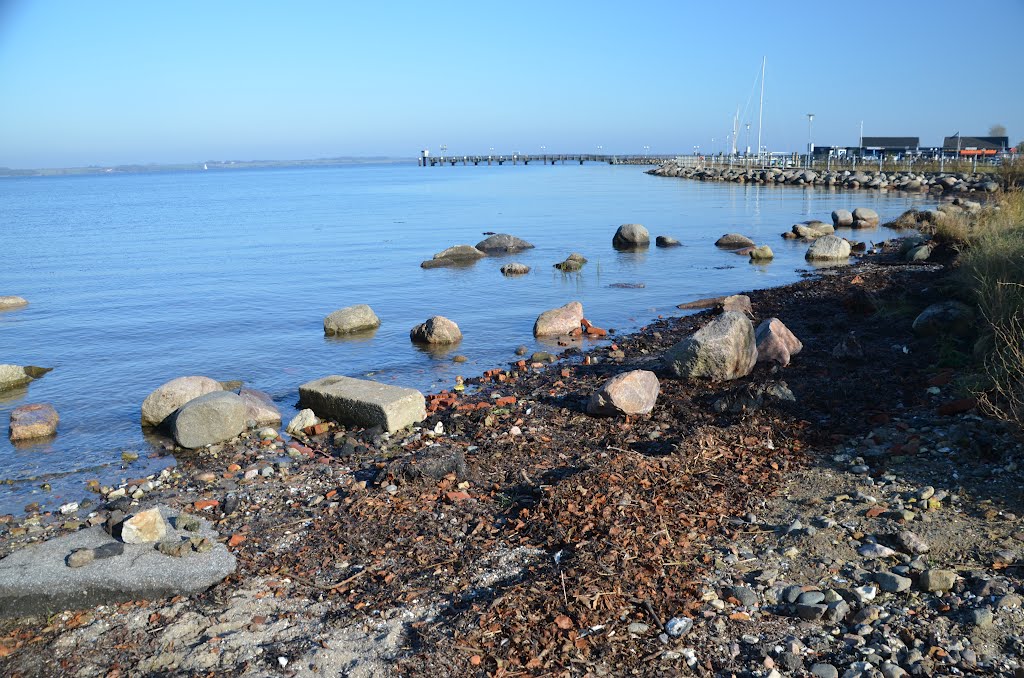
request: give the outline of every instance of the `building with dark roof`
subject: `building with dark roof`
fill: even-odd
[[[962,155],[994,155],[1008,150],[1009,144],[1007,136],[994,137],[988,136],[980,137],[958,135],[944,137],[943,151],[958,152]]]
[[[872,152],[876,151],[897,152],[910,152],[917,151],[920,146],[920,137],[872,137],[866,136],[862,138],[861,147],[862,151]]]

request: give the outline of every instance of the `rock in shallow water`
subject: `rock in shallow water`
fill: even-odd
[[[415,343],[438,344],[452,344],[461,341],[462,334],[458,326],[454,321],[442,316],[434,316],[413,328],[410,333],[410,340]]]
[[[189,401],[208,393],[222,391],[222,385],[217,381],[205,376],[187,376],[177,378],[163,384],[148,395],[142,404],[141,421],[143,426],[160,426],[173,413]]]
[[[193,449],[230,440],[245,430],[247,410],[245,403],[239,395],[230,392],[221,391],[209,393],[189,401],[176,412],[171,422],[171,433],[181,447]]]
[[[381,324],[379,319],[370,306],[362,303],[337,310],[325,317],[323,323],[325,335],[341,335],[370,330],[378,328]]]
[[[21,441],[45,437],[55,434],[59,423],[59,417],[52,405],[44,403],[37,403],[20,406],[14,409],[10,416],[10,441]]]
[[[576,330],[580,329],[583,318],[583,307],[581,303],[575,301],[558,308],[549,310],[540,314],[535,322],[533,332],[535,336],[554,336],[567,335]]]

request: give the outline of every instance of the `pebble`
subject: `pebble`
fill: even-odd
[[[796,602],[799,604],[810,605],[814,605],[823,602],[825,599],[825,594],[820,591],[808,591],[799,595]]]
[[[61,514],[65,515],[76,512],[79,508],[79,503],[75,502],[71,502],[58,507]]]
[[[692,619],[685,617],[672,617],[665,625],[665,629],[668,635],[677,638],[682,636],[689,632],[693,627],[694,623]]]
[[[817,663],[811,666],[811,674],[817,678],[838,678],[839,674],[838,669],[833,665],[825,663]]]
[[[95,555],[92,549],[86,548],[81,549],[77,549],[68,555],[65,562],[68,567],[77,568],[87,565],[93,562],[95,558]]]
[[[915,533],[908,530],[899,532],[895,537],[895,542],[901,550],[912,555],[917,555],[926,553],[931,549],[925,540]]]
[[[980,608],[969,610],[967,619],[969,623],[980,628],[985,628],[991,626],[994,620],[994,615],[992,611],[986,608]]]
[[[896,551],[890,548],[880,544],[869,544],[865,544],[858,548],[857,552],[865,558],[870,559],[887,558],[896,555]]]
[[[747,607],[752,607],[758,605],[758,596],[754,590],[745,586],[738,586],[732,588],[729,592],[729,597],[733,597],[738,601],[740,605]]]
[[[888,572],[879,572],[874,574],[874,579],[879,585],[882,591],[893,593],[903,592],[909,590],[912,584],[912,579]]]
[[[628,625],[627,629],[629,633],[635,634],[639,635],[647,633],[650,627],[646,623],[634,622]]]
[[[956,579],[956,572],[952,570],[936,569],[930,569],[922,573],[919,582],[920,587],[925,591],[934,592],[948,591],[952,589]]]

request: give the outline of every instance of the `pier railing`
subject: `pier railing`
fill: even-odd
[[[616,165],[659,165],[678,156],[672,155],[614,155],[592,154],[517,154],[421,156],[418,161],[420,166],[457,165],[516,165],[543,164],[547,165],[595,162]]]

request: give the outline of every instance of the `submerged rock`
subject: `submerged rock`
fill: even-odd
[[[524,275],[530,272],[530,266],[517,262],[513,262],[502,266],[500,270],[503,275],[508,276],[513,276]]]
[[[831,261],[839,261],[848,259],[852,251],[849,243],[844,239],[834,235],[826,235],[815,240],[810,246],[805,256],[806,260]]]
[[[656,236],[656,240],[655,242],[656,246],[661,248],[678,247],[682,245],[680,241],[673,237],[664,235]]]
[[[421,263],[421,268],[434,268],[470,264],[486,256],[485,253],[470,245],[458,245],[448,248],[434,255],[432,259]]]
[[[838,209],[833,211],[831,215],[834,226],[836,228],[852,227],[854,220],[853,214],[849,210],[843,209]]]
[[[740,234],[734,233],[727,233],[721,237],[715,242],[715,246],[725,249],[741,249],[747,247],[755,247],[755,242],[749,238]]]
[[[52,370],[52,368],[43,368],[32,366],[23,366],[11,364],[0,364],[0,391],[12,389],[28,384],[35,379]]]
[[[58,413],[52,405],[43,403],[21,405],[12,411],[10,417],[10,441],[19,441],[45,437],[55,434],[59,423]]]
[[[614,248],[619,249],[628,249],[645,248],[649,246],[650,242],[650,236],[648,230],[643,226],[639,224],[623,224],[617,230],[613,237],[612,243]]]
[[[28,305],[28,301],[20,296],[6,295],[8,296],[0,296],[0,311],[24,307],[24,306]]]
[[[533,330],[534,336],[552,336],[567,335],[574,331],[580,329],[583,318],[583,305],[579,302],[573,301],[561,307],[543,312],[537,318]]]
[[[325,335],[339,335],[375,329],[381,325],[380,320],[369,305],[359,304],[337,310],[325,317],[323,323]]]
[[[458,326],[454,321],[442,316],[434,316],[410,330],[410,340],[416,343],[439,344],[452,344],[461,341],[462,334]]]
[[[524,240],[509,234],[495,234],[478,243],[475,248],[487,254],[497,254],[516,253],[528,249],[534,248],[534,245]]]
[[[752,262],[760,262],[769,261],[774,258],[774,253],[768,245],[765,245],[756,247],[749,252],[749,257]]]
[[[869,208],[865,208],[859,207],[854,210],[852,214],[853,221],[852,228],[872,228],[878,226],[880,222],[880,218],[876,211]]]
[[[248,428],[258,428],[268,426],[276,426],[280,424],[282,419],[280,411],[268,393],[254,389],[243,388],[239,390],[239,395],[246,407],[246,424]]]

